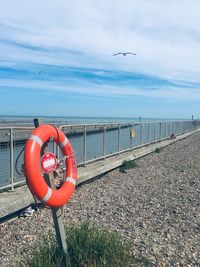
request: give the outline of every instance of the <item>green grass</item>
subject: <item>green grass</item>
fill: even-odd
[[[18,266],[21,267],[88,267],[118,267],[141,266],[151,266],[149,261],[145,258],[135,258],[130,252],[130,244],[124,241],[120,235],[115,232],[110,232],[107,230],[98,228],[95,226],[91,226],[87,223],[83,223],[78,225],[73,225],[67,228],[66,231],[68,250],[68,254],[66,257],[56,248],[56,244],[54,238],[45,238],[43,244],[39,244],[28,258],[21,260]]]
[[[43,242],[38,244],[35,245],[37,245],[26,258],[20,259],[20,261],[17,266],[18,267],[59,267],[64,266],[64,263],[65,259],[63,253],[59,251],[57,247],[56,248],[55,240],[51,237],[43,237]]]
[[[138,165],[135,160],[131,160],[127,161],[124,161],[120,167],[120,169],[119,167],[120,172],[125,172],[129,169],[133,168],[138,167]]]
[[[160,153],[162,150],[162,148],[157,148],[153,151],[156,153]]]

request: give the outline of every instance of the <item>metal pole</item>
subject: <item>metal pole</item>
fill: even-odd
[[[10,191],[14,191],[14,147],[13,143],[14,139],[13,132],[13,128],[11,128],[10,131],[10,175],[11,183],[11,187]]]
[[[59,249],[64,252],[65,255],[67,255],[68,251],[64,226],[62,218],[62,215],[61,208],[51,208],[52,216],[56,233],[56,237]],[[53,174],[52,173],[50,174],[45,174],[44,177],[46,181],[49,181],[49,186],[53,189],[55,190],[56,188],[55,186]]]
[[[168,137],[167,136],[167,122],[165,122],[165,131],[164,138]]]
[[[162,123],[159,123],[159,141],[161,141],[161,133],[162,127]]]
[[[84,129],[83,135],[84,133],[83,139],[84,137],[83,144],[83,152],[84,164],[86,167],[87,155],[87,126],[85,124],[83,131]]]
[[[131,149],[133,149],[133,139],[135,138],[131,138]],[[134,129],[133,126],[134,128],[134,123],[132,123],[131,128]]]
[[[148,121],[148,130],[147,143],[150,143],[150,123]]]
[[[106,150],[106,126],[104,126],[103,131],[103,154],[105,160]]]
[[[142,122],[140,125],[140,145],[142,145]]]
[[[156,123],[154,123],[154,143],[156,140]]]
[[[59,249],[64,252],[64,253],[66,256],[68,251],[67,248],[66,237],[65,233],[64,226],[62,219],[62,215],[61,208],[53,208],[51,209],[52,213],[52,216],[56,233],[56,237]],[[54,181],[54,177],[52,173],[48,174],[44,174],[44,178],[48,185],[54,190],[56,189]],[[45,143],[44,143],[41,149],[41,157],[44,153],[44,150],[45,152],[48,148],[48,141]],[[35,118],[34,123],[36,129],[40,124],[40,121],[37,119],[36,120]]]
[[[120,124],[118,127],[118,152],[120,155]]]

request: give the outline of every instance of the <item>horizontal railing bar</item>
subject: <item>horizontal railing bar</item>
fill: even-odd
[[[136,126],[142,124],[150,124],[157,123],[155,124],[164,123],[170,123],[187,122],[193,122],[190,120],[188,120],[183,121],[151,121],[137,122],[119,123],[102,123],[80,124],[66,124],[59,126],[59,129],[63,128],[74,127],[93,126],[91,127],[100,126],[98,127],[110,125],[111,126]],[[25,126],[27,127],[21,126],[5,126],[1,127],[0,125],[0,130],[16,129],[17,130],[30,130],[35,128],[31,126]],[[45,122],[44,124],[46,124]]]
[[[15,187],[26,184],[25,177],[24,180],[22,180],[18,182],[14,182],[13,185]],[[0,187],[0,191],[12,188],[12,184],[7,184],[9,185],[2,186]]]

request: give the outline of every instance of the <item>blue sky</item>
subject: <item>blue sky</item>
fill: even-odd
[[[1,98],[0,115],[61,116],[138,117],[184,118],[199,117],[200,85],[200,18],[199,14],[200,6],[200,1],[158,0],[134,1],[130,0],[118,1],[75,0],[71,1],[61,0],[28,1],[24,0],[7,0],[1,1],[0,18],[0,94]],[[113,56],[113,54],[121,51],[131,51],[138,55]]]

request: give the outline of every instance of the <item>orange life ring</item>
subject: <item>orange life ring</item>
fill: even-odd
[[[58,207],[62,206],[68,202],[73,193],[75,189],[77,178],[77,167],[73,149],[69,141],[63,132],[57,128],[51,125],[41,125],[33,131],[31,135],[27,141],[25,146],[24,159],[26,177],[28,186],[32,193],[38,200],[44,203],[48,206],[53,207]],[[60,147],[65,157],[66,173],[66,178],[61,188],[57,190],[56,189],[52,189],[48,186],[43,177],[41,169],[41,149],[44,143],[48,141],[50,137],[54,139],[52,140],[57,143]]]

